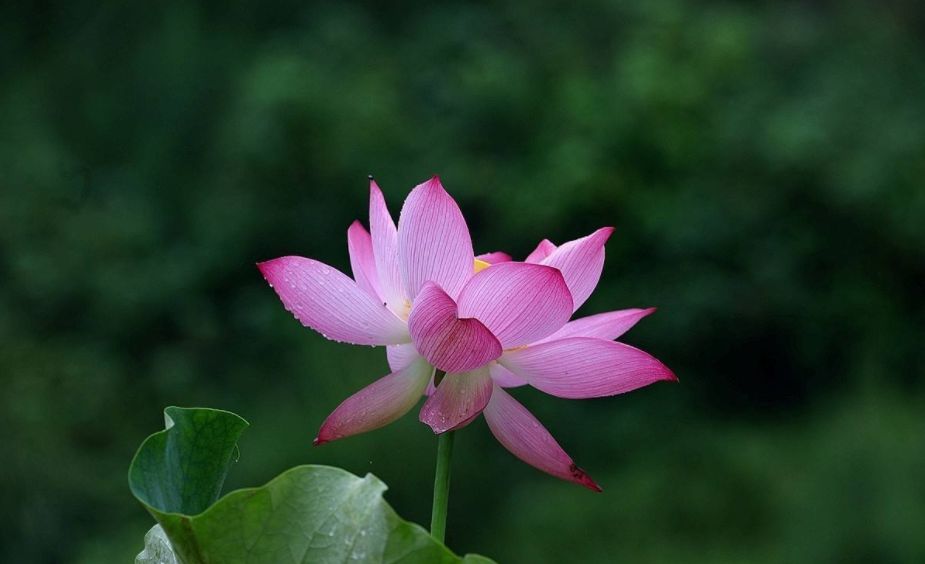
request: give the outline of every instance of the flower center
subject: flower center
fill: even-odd
[[[485,261],[476,258],[474,261],[474,273],[477,273],[492,265]]]

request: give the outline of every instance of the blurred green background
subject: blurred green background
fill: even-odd
[[[296,323],[260,277],[254,262],[290,253],[311,256],[348,271],[345,232],[352,219],[366,220],[368,172],[377,176],[395,215],[410,187],[438,172],[469,220],[477,251],[507,250],[520,259],[544,236],[561,243],[604,225],[616,225],[600,287],[578,314],[656,305],[660,308],[623,339],[653,353],[674,369],[682,381],[602,400],[566,401],[524,388],[514,392],[606,490],[601,496],[549,477],[515,460],[492,438],[481,419],[458,435],[448,533],[449,546],[511,562],[925,562],[925,386],[922,367],[925,252],[925,11],[919,2],[654,2],[364,3],[14,3],[0,8],[0,422],[2,430],[0,562],[131,562],[152,522],[126,488],[126,468],[141,439],[162,427],[166,405],[222,407],[251,421],[227,487],[258,485],[294,464],[323,463],[376,474],[391,486],[387,498],[405,518],[428,523],[435,439],[414,415],[375,433],[318,448],[309,444],[322,420],[343,398],[387,371],[383,351],[330,343]]]

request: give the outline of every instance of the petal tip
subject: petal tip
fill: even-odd
[[[259,262],[255,263],[258,269],[266,280],[270,281],[269,280],[277,266],[281,264],[285,257],[277,258]]]
[[[430,418],[431,413],[427,411],[423,407],[419,413],[419,421],[423,423],[429,427],[435,435],[440,435],[450,429],[444,425],[440,425],[437,421],[432,421]]]
[[[573,463],[569,468],[569,471],[573,480],[580,485],[598,493],[602,493],[603,489],[582,469]]]
[[[441,179],[439,175],[435,174],[420,186],[428,190],[438,190],[436,191],[446,192],[445,188],[443,187]]]
[[[322,424],[316,436],[312,441],[312,445],[316,447],[326,444],[338,438],[332,435],[328,420],[325,420]]]

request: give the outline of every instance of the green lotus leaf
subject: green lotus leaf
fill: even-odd
[[[400,518],[382,497],[386,485],[370,473],[362,478],[338,468],[310,465],[291,468],[261,487],[238,490],[219,498],[224,479],[237,451],[237,440],[249,424],[233,413],[214,409],[169,407],[165,411],[166,429],[148,437],[139,449],[129,469],[129,489],[159,523],[146,537],[146,550],[139,555],[137,562],[169,562],[172,556],[181,564],[283,564],[360,562],[413,564],[456,563],[479,564],[493,561],[470,554],[461,559],[421,528]]]

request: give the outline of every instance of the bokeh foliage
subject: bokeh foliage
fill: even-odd
[[[301,253],[347,270],[345,227],[366,214],[366,173],[377,175],[395,214],[408,188],[438,172],[467,215],[477,248],[525,255],[542,236],[561,242],[607,224],[616,226],[600,288],[581,312],[654,305],[661,309],[625,338],[665,360],[682,378],[679,386],[663,385],[618,398],[573,403],[521,389],[517,395],[606,490],[598,496],[540,474],[505,453],[480,421],[459,435],[447,543],[458,552],[480,552],[504,562],[908,562],[925,560],[925,398],[921,365],[925,268],[925,12],[916,2],[655,2],[335,3],[18,3],[0,8],[0,372],[5,461],[0,467],[0,560],[14,562],[110,562],[131,560],[151,522],[125,489],[125,470],[138,441],[159,425],[163,405],[204,405],[233,410],[253,423],[227,486],[263,483],[287,467],[303,463],[340,465],[360,476],[371,470],[391,486],[386,499],[407,519],[427,523],[435,440],[412,416],[374,434],[312,450],[309,443],[322,419],[342,398],[388,370],[382,351],[328,343],[291,320],[254,268],[256,260]]]

